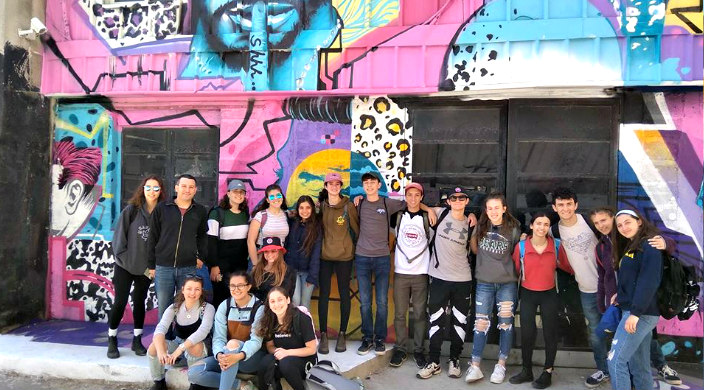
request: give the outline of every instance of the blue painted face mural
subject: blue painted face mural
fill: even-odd
[[[196,27],[187,62],[181,73],[181,78],[240,78],[245,90],[251,91],[272,90],[317,90],[319,50],[330,47],[337,37],[341,28],[341,21],[330,0],[317,0],[295,1],[290,0],[270,1],[255,1],[215,0],[193,3],[193,17]]]

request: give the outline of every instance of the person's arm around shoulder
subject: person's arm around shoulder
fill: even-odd
[[[247,239],[247,243],[249,256],[253,266],[254,266],[258,263],[257,249],[256,245],[261,225],[261,211],[255,215],[255,217],[250,221]]]

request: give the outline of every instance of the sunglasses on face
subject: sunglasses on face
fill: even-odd
[[[149,191],[158,192],[160,191],[160,187],[158,186],[154,186],[146,185],[142,188],[144,188],[144,191]]]
[[[229,284],[229,289],[232,290],[242,290],[248,286],[250,284]]]
[[[454,202],[455,201],[464,201],[468,199],[468,197],[464,196],[454,196],[454,195],[449,197],[449,200]]]
[[[270,201],[279,200],[283,198],[283,195],[280,193],[276,193],[278,194],[274,194],[268,195],[268,200]]]

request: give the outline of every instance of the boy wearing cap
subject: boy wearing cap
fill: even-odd
[[[420,209],[420,204],[423,197],[423,187],[417,183],[409,183],[405,189],[405,196],[407,208],[398,212],[391,220],[396,232],[396,246],[394,258],[394,283],[393,287],[395,343],[394,350],[390,363],[392,367],[400,367],[407,358],[406,346],[408,339],[408,330],[406,324],[406,318],[411,300],[413,305],[412,320],[414,324],[413,340],[414,344],[414,359],[418,368],[424,367],[426,362],[423,352],[423,341],[426,329],[426,307],[428,288],[428,271],[429,253],[428,249],[429,229],[428,213]]]
[[[362,175],[363,188],[367,199],[358,202],[358,208],[360,232],[355,252],[355,266],[361,303],[360,307],[362,324],[362,342],[357,352],[361,355],[368,353],[373,348],[376,354],[381,355],[385,352],[385,341],[387,333],[388,297],[390,266],[389,234],[390,222],[390,216],[406,207],[406,202],[379,196],[378,192],[381,187],[381,181],[374,173],[368,172]],[[376,322],[372,316],[372,275],[374,279],[376,306]],[[420,203],[420,208],[429,212],[430,223],[435,222],[435,214],[426,206]]]
[[[441,373],[440,358],[441,347],[445,337],[445,328],[449,326],[449,335],[451,343],[448,376],[458,379],[461,375],[459,359],[465,338],[465,331],[471,305],[472,275],[469,259],[469,242],[472,232],[472,227],[476,222],[476,217],[471,213],[469,218],[465,217],[465,209],[469,202],[469,197],[462,188],[456,187],[447,199],[450,210],[440,208],[434,209],[440,216],[430,246],[430,256],[428,272],[430,281],[428,304],[428,311],[430,318],[430,328],[428,332],[429,344],[429,357],[426,365],[419,370],[416,376],[421,379],[427,379]],[[447,315],[451,316],[449,324],[447,320]],[[446,311],[448,305],[451,309]]]
[[[245,186],[243,182],[235,179],[228,182],[228,191],[214,208],[210,211],[208,219],[208,252],[210,268],[210,277],[213,282],[214,294],[213,303],[215,307],[230,296],[227,280],[223,282],[223,276],[239,270],[247,270],[248,264],[247,260],[248,252],[247,241],[248,227],[248,217],[249,213],[247,203]]]

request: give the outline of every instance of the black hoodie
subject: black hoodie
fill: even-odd
[[[196,259],[207,260],[207,223],[208,213],[205,207],[193,202],[182,217],[178,206],[172,200],[158,204],[153,211],[150,223],[150,232],[147,245],[148,251],[148,269],[155,269],[155,265],[173,267],[183,267],[196,266]]]

